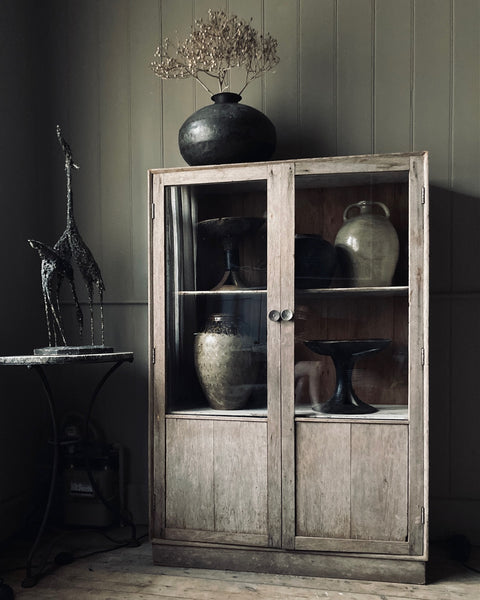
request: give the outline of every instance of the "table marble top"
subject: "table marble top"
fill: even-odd
[[[102,363],[124,361],[133,362],[133,352],[109,352],[94,354],[95,353],[75,354],[53,355],[34,355],[0,356],[0,365],[22,366],[51,365],[82,363]]]

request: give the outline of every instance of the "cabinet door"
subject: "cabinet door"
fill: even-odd
[[[296,429],[296,530],[295,548],[302,550],[338,550],[350,552],[376,552],[402,554],[408,554],[408,425],[297,422]]]
[[[302,550],[357,552],[422,556],[426,532],[422,520],[425,509],[425,409],[428,378],[422,357],[427,347],[426,311],[428,270],[426,243],[428,228],[423,156],[398,155],[379,157],[348,157],[327,162],[299,161],[295,168],[294,201],[294,254],[287,258],[295,271],[291,281],[294,292],[294,333],[282,323],[284,390],[282,397],[283,440],[282,463],[285,469],[283,491],[283,547]]]
[[[252,545],[268,545],[267,496],[267,422],[251,422],[213,419],[169,418],[167,422],[167,447],[165,488],[166,494],[166,523],[165,538],[170,539]]]
[[[153,536],[160,539],[279,547],[281,543],[280,494],[279,405],[275,379],[269,376],[272,369],[280,370],[278,353],[266,351],[275,341],[267,330],[272,322],[267,318],[269,297],[274,297],[279,278],[272,275],[268,262],[271,240],[267,166],[257,165],[159,172],[153,175],[152,185],[155,208],[151,240],[151,334],[155,355],[152,373],[153,472],[154,476]]]

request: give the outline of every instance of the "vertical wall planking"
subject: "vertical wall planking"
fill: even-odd
[[[478,197],[480,196],[480,129],[480,70],[477,64],[471,60],[471,56],[480,57],[480,4],[478,0],[454,0],[453,7],[453,75],[454,79],[453,94],[453,157],[452,180],[454,191]]]
[[[122,327],[109,327],[109,341],[117,351],[134,351],[134,363],[125,363],[109,381],[108,386],[99,397],[95,407],[95,418],[101,423],[108,441],[120,443],[125,451],[127,474],[127,506],[133,513],[138,522],[146,517],[147,497],[147,466],[148,462],[145,458],[147,454],[147,392],[146,373],[147,355],[144,307],[141,305],[116,304],[105,306],[105,319],[110,323],[122,323]],[[145,435],[138,435],[141,431]]]
[[[263,0],[228,0],[229,11],[230,15],[235,15],[248,22],[253,18],[252,25],[260,35],[266,32],[263,27]],[[259,110],[263,111],[263,77],[250,83],[244,92],[242,92],[242,102]],[[239,93],[244,84],[244,72],[240,69],[234,69],[231,81],[231,91]]]
[[[453,5],[453,55],[452,138],[452,188],[454,192],[452,207],[453,216],[452,223],[452,244],[453,264],[452,269],[453,289],[457,291],[480,290],[480,273],[476,270],[472,272],[470,261],[466,257],[480,255],[480,237],[465,235],[465,231],[472,221],[480,222],[480,206],[478,200],[480,192],[480,69],[471,60],[471,56],[480,56],[480,3],[476,0],[456,0]]]
[[[450,497],[461,499],[480,499],[480,479],[477,475],[480,462],[480,446],[478,442],[478,424],[480,411],[476,392],[471,393],[478,385],[478,357],[480,353],[480,313],[478,309],[478,295],[458,297],[452,303],[452,350],[451,357],[452,379],[451,408],[450,413],[451,443]],[[477,518],[474,527],[479,530]]]
[[[430,492],[432,497],[445,498],[449,497],[450,475],[450,460],[451,426],[450,419],[445,417],[449,415],[450,397],[450,388],[452,361],[451,350],[451,299],[443,297],[431,297],[430,302],[430,317],[431,323],[429,341],[431,371],[434,375],[429,379],[432,415],[429,434],[430,454],[434,459],[430,461]],[[441,418],[436,418],[437,414]]]
[[[264,0],[265,10],[265,30],[278,40],[280,62],[275,73],[267,73],[266,80],[265,114],[272,120],[277,132],[277,149],[275,158],[293,158],[298,155],[299,139],[299,66],[298,60],[299,34],[299,0],[294,0],[287,2],[280,0]]]
[[[450,110],[451,106],[452,72],[451,33],[452,29],[451,14],[451,0],[437,0],[433,2],[424,2],[416,0],[415,5],[414,19],[415,34],[414,87],[414,114],[415,118],[414,137],[414,150],[436,149],[430,169],[430,181],[432,185],[449,188],[451,176],[451,115]]]
[[[149,66],[161,37],[160,0],[145,0],[140,3],[129,0],[129,12],[131,107],[131,162],[132,166],[130,183],[131,197],[132,252],[136,260],[132,273],[133,283],[131,300],[147,302],[147,273],[148,269],[147,248],[147,169],[162,166],[161,140],[162,134],[161,111],[161,83]]]
[[[69,50],[68,59],[68,109],[70,118],[67,124],[60,123],[64,137],[71,147],[74,160],[80,169],[72,171],[72,182],[74,213],[80,233],[102,269],[104,253],[102,242],[103,221],[102,216],[102,202],[100,184],[100,133],[101,127],[99,111],[99,38],[98,3],[90,0],[81,5],[77,2],[68,2],[68,11]],[[63,233],[66,223],[64,157],[62,150],[57,141],[56,146],[56,166],[63,179],[63,193],[64,203],[60,221],[61,227],[56,233],[55,240]],[[83,278],[77,277],[76,281],[80,299],[88,300]],[[71,294],[64,294],[65,300],[72,302]],[[89,342],[88,334],[85,340]]]
[[[336,83],[336,2],[332,0],[300,0],[300,28],[299,69],[300,73],[299,100],[300,107],[299,142],[299,157],[331,156],[337,154]]]
[[[373,70],[374,10],[373,0],[338,0],[337,97],[338,110],[337,115],[337,151],[339,155],[367,154],[373,151],[373,117],[374,103],[373,88],[374,74]]]
[[[164,162],[164,167],[177,167],[186,164],[181,156],[178,147],[178,132],[182,124],[195,110],[195,90],[196,82],[191,79],[174,79],[162,81],[163,95],[163,108],[162,123]],[[193,20],[194,7],[193,0],[161,0],[162,17],[162,40],[159,39],[158,44],[167,36],[173,43],[184,40],[190,31]]]
[[[65,186],[64,163],[62,157],[62,152],[57,140],[55,128],[58,123],[67,132],[70,126],[69,81],[72,74],[69,67],[70,53],[69,30],[68,32],[70,3],[62,0],[53,0],[48,6],[49,13],[46,20],[47,26],[46,35],[48,42],[48,53],[47,57],[49,73],[48,112],[45,116],[46,122],[43,128],[44,136],[39,142],[39,146],[49,156],[48,167],[48,175],[45,182],[45,190],[50,194],[51,202],[50,208],[51,214],[51,239],[42,240],[49,244],[54,244],[57,236],[61,234],[65,226]],[[42,291],[39,289],[39,299]]]
[[[460,292],[462,296],[452,303],[452,380],[457,383],[452,389],[451,426],[452,432],[451,495],[460,498],[480,498],[480,483],[474,473],[480,460],[480,451],[477,441],[477,428],[479,409],[476,395],[470,392],[478,385],[477,367],[479,351],[480,322],[478,306],[478,295],[463,296],[464,292],[478,292],[480,285],[480,276],[477,269],[471,269],[480,251],[479,235],[468,235],[472,223],[477,223],[480,216],[479,204],[480,190],[480,75],[478,63],[471,63],[470,56],[479,56],[480,2],[471,0],[453,0],[453,10],[452,155],[452,269],[453,293]]]
[[[221,11],[227,12],[227,0],[194,0],[194,20],[200,19],[204,22],[208,22],[208,10]],[[195,111],[205,106],[212,104],[211,94],[202,88],[199,84],[195,83],[194,92],[195,90]],[[208,80],[208,86],[214,94],[220,91],[218,87],[217,80],[207,77],[204,81]]]
[[[396,0],[375,0],[375,58],[374,71],[375,75],[374,92],[374,141],[373,152],[378,153],[401,152],[411,151],[413,126],[411,110],[411,90],[412,27],[412,1],[400,2]]]
[[[451,267],[452,248],[451,243],[451,197],[450,193],[451,177],[451,122],[452,60],[451,43],[452,39],[451,0],[438,0],[434,2],[414,2],[414,41],[415,45],[414,70],[414,130],[413,134],[414,150],[426,150],[430,152],[431,248],[431,284],[434,291],[445,291],[450,289],[452,276]]]
[[[128,0],[118,0],[113,11],[108,2],[101,2],[99,6],[100,40],[100,80],[101,84],[99,97],[100,105],[101,134],[100,140],[102,223],[103,244],[102,273],[106,287],[105,300],[125,301],[131,297],[133,269],[131,218],[131,160],[130,149],[131,137],[130,88],[130,52],[128,32]]]

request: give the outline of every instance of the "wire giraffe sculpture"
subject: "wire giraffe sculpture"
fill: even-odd
[[[69,282],[73,296],[76,309],[77,321],[80,327],[80,336],[82,336],[83,326],[83,315],[76,292],[72,265],[55,250],[39,241],[31,240],[27,240],[33,249],[37,250],[41,260],[41,273],[42,289],[47,325],[49,346],[58,345],[59,341],[66,346],[66,340],[60,308],[59,297],[59,292],[62,281],[65,277]]]
[[[93,303],[95,287],[99,295],[101,330],[101,344],[104,345],[104,329],[103,296],[105,287],[99,267],[86,243],[81,236],[74,218],[72,184],[72,170],[80,168],[74,163],[71,148],[63,137],[59,124],[56,128],[58,141],[65,155],[66,191],[67,204],[66,227],[59,239],[52,248],[41,242],[29,240],[30,245],[38,252],[42,262],[41,266],[42,288],[44,299],[49,339],[49,346],[57,342],[57,330],[63,344],[66,345],[65,335],[59,307],[59,291],[64,277],[69,281],[75,304],[77,321],[82,335],[83,331],[83,315],[76,292],[73,275],[73,264],[77,266],[87,288],[90,314],[90,326],[91,346],[95,344],[94,310]]]

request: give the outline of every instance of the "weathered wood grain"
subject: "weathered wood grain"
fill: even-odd
[[[350,538],[351,533],[350,510],[350,424],[303,423],[296,424],[296,535],[326,538]]]
[[[267,510],[267,423],[245,423],[241,421],[217,421],[214,425],[213,453],[215,478],[214,482],[215,530],[230,533],[247,533],[268,534]]]
[[[166,538],[200,541],[213,541],[227,543],[264,544],[268,543],[267,498],[267,423],[263,421],[176,419],[170,417],[167,421],[166,500]]]
[[[166,474],[165,487],[166,509],[166,527],[181,529],[215,530],[214,475],[213,452],[213,423],[209,421],[184,420],[180,421],[169,419],[166,424],[166,446],[168,450],[166,457]],[[161,487],[157,493],[163,493]]]
[[[153,545],[154,560],[157,564],[171,566],[182,566],[186,568],[213,568],[224,569],[235,563],[235,569],[247,571],[345,578],[368,580],[413,583],[425,583],[425,563],[405,557],[392,558],[380,555],[366,556],[352,554],[344,555],[333,553],[309,553],[286,551],[225,546],[220,547],[201,545],[170,545],[161,543]]]
[[[410,190],[409,219],[410,223],[409,236],[409,285],[410,289],[409,302],[409,320],[410,324],[408,345],[409,367],[409,412],[410,416],[409,471],[409,513],[410,523],[409,540],[414,554],[427,554],[428,526],[428,488],[429,474],[428,433],[429,411],[429,334],[428,330],[429,318],[429,202],[428,175],[428,154],[423,157],[412,157],[409,186]]]
[[[356,425],[352,426],[351,449],[351,537],[356,539],[406,542],[408,533],[407,517],[408,497],[408,427],[404,425]]]

